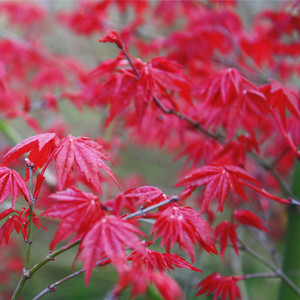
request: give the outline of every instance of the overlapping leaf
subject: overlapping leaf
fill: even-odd
[[[29,138],[21,142],[11,149],[5,154],[2,161],[6,164],[15,159],[21,157],[24,153],[30,152],[28,159],[35,164],[35,169],[42,167],[55,147],[55,143],[56,143],[58,139],[55,133],[43,133],[45,134],[40,134]]]
[[[132,266],[143,264],[147,270],[153,271],[155,269],[161,272],[167,270],[174,269],[174,266],[181,268],[186,268],[195,271],[201,272],[202,271],[193,266],[181,257],[178,255],[170,253],[160,253],[156,251],[144,247],[144,252],[140,252],[134,251],[130,254],[129,258],[132,262]]]
[[[215,292],[214,299],[215,300],[217,300],[220,295],[222,299],[226,299],[228,295],[229,299],[230,300],[232,300],[241,299],[241,295],[238,287],[236,283],[243,278],[236,276],[230,276],[230,277],[219,275],[221,274],[213,273],[200,282],[197,286],[197,288],[201,288],[197,294],[199,296],[205,293],[206,293],[207,296]]]
[[[61,219],[61,222],[53,240],[50,245],[50,249],[54,248],[56,244],[76,233],[78,237],[88,232],[91,227],[104,213],[101,209],[99,199],[93,194],[84,192],[74,187],[60,192],[50,195],[49,200],[55,201],[53,205],[49,209],[42,213],[42,216],[47,217]]]
[[[30,197],[28,188],[25,181],[19,173],[4,166],[0,166],[0,204],[3,202],[11,195],[12,199],[12,206],[13,208],[15,204],[20,193],[24,195],[25,199],[30,203]]]
[[[54,158],[56,162],[55,166],[57,173],[57,185],[59,190],[62,190],[66,185],[75,162],[81,173],[89,183],[91,183],[100,194],[102,193],[101,185],[102,177],[101,179],[100,168],[113,179],[118,184],[111,170],[104,162],[104,160],[111,161],[110,157],[108,155],[104,150],[102,146],[86,137],[74,137],[70,135],[60,141],[56,148],[49,159],[49,163],[52,158]]]
[[[214,241],[214,233],[212,229],[206,221],[199,216],[201,215],[191,208],[187,207],[180,207],[176,205],[167,208],[161,212],[160,212],[152,229],[152,233],[155,233],[155,240],[161,235],[161,245],[166,247],[167,252],[170,252],[170,248],[177,242],[181,248],[184,248],[188,253],[192,261],[194,261],[194,245],[198,244],[205,250],[210,253],[218,254]]]
[[[142,251],[143,247],[137,235],[145,236],[145,234],[128,221],[119,218],[114,216],[104,216],[98,220],[84,237],[80,245],[81,257],[84,267],[86,271],[85,276],[85,282],[88,284],[91,274],[92,269],[100,257],[110,257],[112,261],[120,271],[124,271],[125,262],[126,262],[125,246],[127,246],[138,251]]]
[[[233,165],[225,165],[209,164],[211,165],[204,166],[192,171],[179,181],[175,186],[183,186],[194,187],[206,185],[203,198],[202,212],[208,209],[210,202],[216,198],[219,200],[218,211],[223,211],[224,204],[230,189],[232,191],[246,201],[248,201],[244,191],[243,186],[246,186],[269,198],[279,202],[289,204],[288,200],[277,197],[270,194],[260,187],[259,182],[252,177],[248,172],[241,168]]]
[[[260,230],[267,231],[265,222],[260,218],[257,216],[252,212],[248,210],[235,210],[234,214],[233,215],[236,221],[241,224],[247,226],[251,226],[256,228]]]
[[[238,240],[236,230],[236,226],[230,222],[225,220],[218,225],[215,230],[216,237],[220,239],[220,243],[221,249],[220,253],[223,258],[224,258],[224,254],[227,247],[228,241],[229,240],[230,240],[236,254],[239,255],[238,246]]]

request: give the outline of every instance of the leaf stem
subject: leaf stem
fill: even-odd
[[[29,171],[29,191],[30,195],[29,214],[29,218],[27,230],[28,230],[27,239],[26,243],[27,243],[25,259],[25,264],[23,269],[21,278],[15,290],[11,299],[14,300],[16,299],[23,288],[27,280],[31,278],[31,275],[28,269],[29,269],[30,257],[32,241],[31,239],[32,237],[32,233],[33,213],[33,209],[35,200],[33,196],[33,174],[34,164],[29,161],[30,160],[25,159],[25,162]]]

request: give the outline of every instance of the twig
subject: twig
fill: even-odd
[[[31,278],[31,275],[28,269],[29,269],[30,258],[32,239],[31,241],[32,235],[33,211],[33,209],[35,200],[33,196],[33,174],[34,164],[32,163],[27,159],[25,159],[25,162],[28,169],[30,178],[29,179],[29,192],[30,196],[29,213],[29,218],[27,230],[28,230],[28,235],[27,241],[24,241],[27,243],[24,267],[22,271],[22,275],[18,284],[15,290],[11,299],[14,300],[16,299],[23,288],[27,280]]]
[[[61,279],[50,285],[41,292],[36,296],[32,299],[35,300],[39,299],[45,295],[50,292],[53,292],[57,289],[55,288],[64,282],[65,282],[85,272],[85,270],[83,267],[82,269],[75,272]],[[108,257],[98,261],[95,266],[100,266],[105,262],[109,260],[109,257]]]
[[[244,278],[243,279],[261,278],[280,278],[280,276],[278,274],[274,273],[252,273],[254,274],[249,274],[243,275]]]
[[[260,261],[274,271],[276,275],[282,279],[285,283],[291,287],[296,294],[300,297],[300,289],[294,283],[282,270],[275,266],[270,263],[259,254],[250,248],[246,246],[243,242],[239,240],[239,244],[240,243],[242,247],[241,249],[245,251],[256,259]]]
[[[142,215],[143,215],[148,212],[155,209],[167,204],[178,201],[178,196],[172,196],[172,197],[157,204],[156,204],[144,209],[142,209],[134,213],[128,215],[123,218],[124,219],[131,219],[137,216]]]

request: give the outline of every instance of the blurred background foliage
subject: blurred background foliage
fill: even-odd
[[[178,189],[174,189],[173,185],[178,177],[178,170],[184,165],[182,160],[175,161],[171,155],[160,149],[146,146],[142,147],[135,142],[127,144],[126,149],[118,149],[118,160],[112,169],[118,178],[126,178],[137,174],[141,177],[144,184],[156,186],[169,195],[178,194]],[[109,58],[113,58],[119,53],[114,45],[98,43],[99,36],[95,34],[90,37],[76,35],[54,20],[55,13],[62,10],[71,10],[77,1],[36,1],[45,7],[50,17],[48,23],[42,25],[45,33],[44,42],[50,52],[74,57],[80,60],[88,69],[92,69],[100,62]],[[204,271],[203,275],[194,273],[189,270],[182,269],[173,271],[172,274],[181,285],[186,295],[186,299],[194,299],[196,293],[194,287],[199,281],[212,272],[219,272],[225,275],[270,271],[254,259],[241,251],[238,258],[231,249],[221,264],[220,258],[208,254],[198,249],[195,266]],[[54,292],[46,295],[43,299],[58,299],[62,300],[73,299],[104,299],[106,294],[116,282],[118,277],[111,265],[94,269],[89,287],[84,286],[83,276],[79,276],[65,283]],[[104,130],[104,124],[107,111],[93,110],[85,106],[80,110],[69,102],[62,101],[59,105],[63,118],[68,124],[68,132],[75,136],[86,135],[92,139],[99,136],[110,139],[110,127]],[[77,249],[72,249],[49,263],[35,275],[25,287],[20,298],[25,300],[31,299],[42,290],[57,280],[81,268],[81,263],[77,262],[73,270],[71,269]],[[275,300],[278,294],[280,279],[254,279],[239,283],[244,300],[249,296],[249,300]],[[40,260],[47,255],[49,251],[48,246],[54,235],[57,228],[57,223],[53,221],[42,219],[42,224],[48,228],[47,235],[43,230],[34,228],[31,264]],[[2,130],[0,144],[3,149],[6,145],[16,143],[36,133],[26,125],[23,120],[8,120]],[[256,14],[265,8],[276,9],[280,1],[238,1],[238,11],[247,27]],[[251,230],[243,230],[239,229],[244,241],[259,253],[265,256],[266,250],[257,241]],[[48,126],[54,121],[58,122],[61,117],[52,111],[45,111],[34,115],[44,128]],[[4,15],[0,15],[0,37],[5,35],[7,29],[14,34],[16,38],[23,35],[18,28],[10,27]],[[123,27],[132,12],[122,15],[117,11],[111,11],[111,19],[118,29]],[[12,281],[4,285],[0,284],[0,299],[6,299],[6,291],[16,285],[20,274],[15,274]],[[137,299],[161,299],[150,287],[147,295]],[[163,32],[155,32],[149,22],[142,30],[151,35],[164,34]],[[20,237],[16,237],[21,247],[20,252],[24,253],[25,246]],[[128,134],[120,131],[120,139],[128,140]],[[284,240],[278,243],[277,247],[283,251]],[[129,299],[129,292],[123,294],[122,299]],[[212,297],[197,297],[197,299],[212,299]],[[130,52],[134,55],[136,51],[129,46]],[[159,243],[156,243],[155,249],[159,250]],[[0,273],[4,271],[0,265]],[[3,244],[0,249],[0,256],[2,250]],[[112,195],[111,190],[107,194]],[[115,194],[119,193],[116,188]],[[103,199],[105,199],[105,189]],[[222,214],[221,219],[225,218]]]

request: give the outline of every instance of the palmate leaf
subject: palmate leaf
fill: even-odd
[[[42,167],[55,147],[55,144],[58,140],[55,133],[43,133],[45,134],[40,134],[29,138],[21,142],[11,149],[4,155],[3,159],[3,163],[7,164],[11,161],[20,157],[26,153],[30,152],[28,159],[35,164],[35,169]]]
[[[224,254],[227,247],[228,241],[229,239],[234,249],[236,254],[239,255],[238,246],[238,240],[236,230],[237,225],[225,220],[226,221],[223,221],[216,227],[215,231],[216,237],[220,239],[220,245],[221,249],[220,253],[222,257],[223,258],[224,258]]]
[[[192,261],[194,261],[194,245],[198,244],[205,250],[210,253],[218,254],[214,240],[214,233],[212,229],[206,221],[200,217],[200,214],[191,208],[187,207],[181,207],[175,204],[160,212],[152,229],[152,235],[155,231],[155,240],[161,235],[161,246],[165,245],[167,252],[170,252],[170,248],[174,246],[175,243],[178,243],[180,247],[185,249],[188,253]]]
[[[130,255],[128,259],[132,261],[132,266],[138,266],[142,263],[144,265],[146,270],[152,271],[155,269],[161,272],[163,272],[166,270],[174,269],[174,266],[181,268],[186,268],[194,271],[203,272],[200,270],[193,266],[184,259],[178,255],[171,253],[160,253],[156,251],[144,247],[144,252],[133,251]]]
[[[101,209],[98,197],[90,193],[84,192],[74,187],[73,187],[63,191],[57,192],[49,196],[49,200],[52,200],[54,203],[49,209],[42,213],[43,218],[44,217],[56,218],[62,220],[56,233],[55,236],[50,245],[50,249],[54,248],[56,244],[68,238],[76,233],[78,237],[83,234],[86,234],[93,225],[104,213]]]
[[[21,230],[21,232],[25,241],[29,240],[28,239],[28,233],[27,235],[29,220],[29,209],[24,207],[19,211],[15,210],[11,208],[7,210],[0,213],[0,221],[9,215],[10,215],[8,219],[6,221],[0,228],[0,245],[2,244],[3,240],[4,240],[6,244],[8,244],[11,233],[15,230],[18,234]],[[37,228],[41,227],[45,230],[47,231],[47,229],[40,223],[39,219],[35,214],[33,211],[33,222],[36,226]]]
[[[233,215],[234,219],[239,223],[246,226],[251,226],[263,231],[268,231],[265,226],[265,222],[257,216],[252,212],[247,210],[235,210],[234,214]]]
[[[199,293],[198,291],[197,296],[199,296],[205,293],[206,293],[207,296],[214,292],[215,292],[214,298],[212,299],[217,300],[220,295],[223,299],[221,300],[227,299],[227,295],[230,300],[232,300],[241,299],[241,295],[238,287],[236,283],[238,281],[242,279],[242,277],[236,276],[223,276],[219,274],[215,273],[213,273],[200,282],[197,286],[197,288],[200,288]]]
[[[218,211],[223,211],[224,203],[230,190],[241,197],[243,200],[248,201],[244,191],[243,186],[246,186],[258,192],[268,198],[288,205],[289,201],[272,195],[261,188],[259,182],[252,177],[248,172],[241,168],[233,165],[227,165],[209,164],[211,165],[204,166],[192,171],[180,180],[175,186],[186,186],[191,188],[206,185],[203,198],[202,212],[208,209],[210,202],[216,198],[219,200]]]
[[[24,180],[20,174],[16,171],[6,167],[7,166],[0,166],[0,204],[3,202],[11,195],[12,199],[12,206],[13,208],[15,204],[20,193],[24,195],[25,199],[30,203],[30,197],[28,188],[25,181]]]
[[[111,160],[107,153],[104,151],[102,146],[86,137],[74,137],[70,135],[61,140],[52,154],[48,161],[48,163],[54,158],[56,163],[55,167],[57,172],[57,185],[59,190],[62,190],[66,185],[75,162],[81,173],[89,183],[91,183],[100,194],[102,194],[101,183],[102,179],[101,178],[100,169],[103,169],[114,181],[118,185],[117,181],[114,176],[111,170],[104,162],[104,160],[111,161]],[[46,164],[42,173],[43,173],[47,166]]]
[[[91,274],[91,272],[97,261],[102,257],[110,257],[113,264],[114,263],[119,271],[124,271],[126,260],[125,245],[139,252],[143,250],[143,246],[137,235],[145,236],[145,234],[128,221],[114,216],[104,216],[98,220],[84,237],[80,246],[79,251],[81,252],[81,256],[80,256],[86,271],[85,276],[85,283],[88,284]]]

